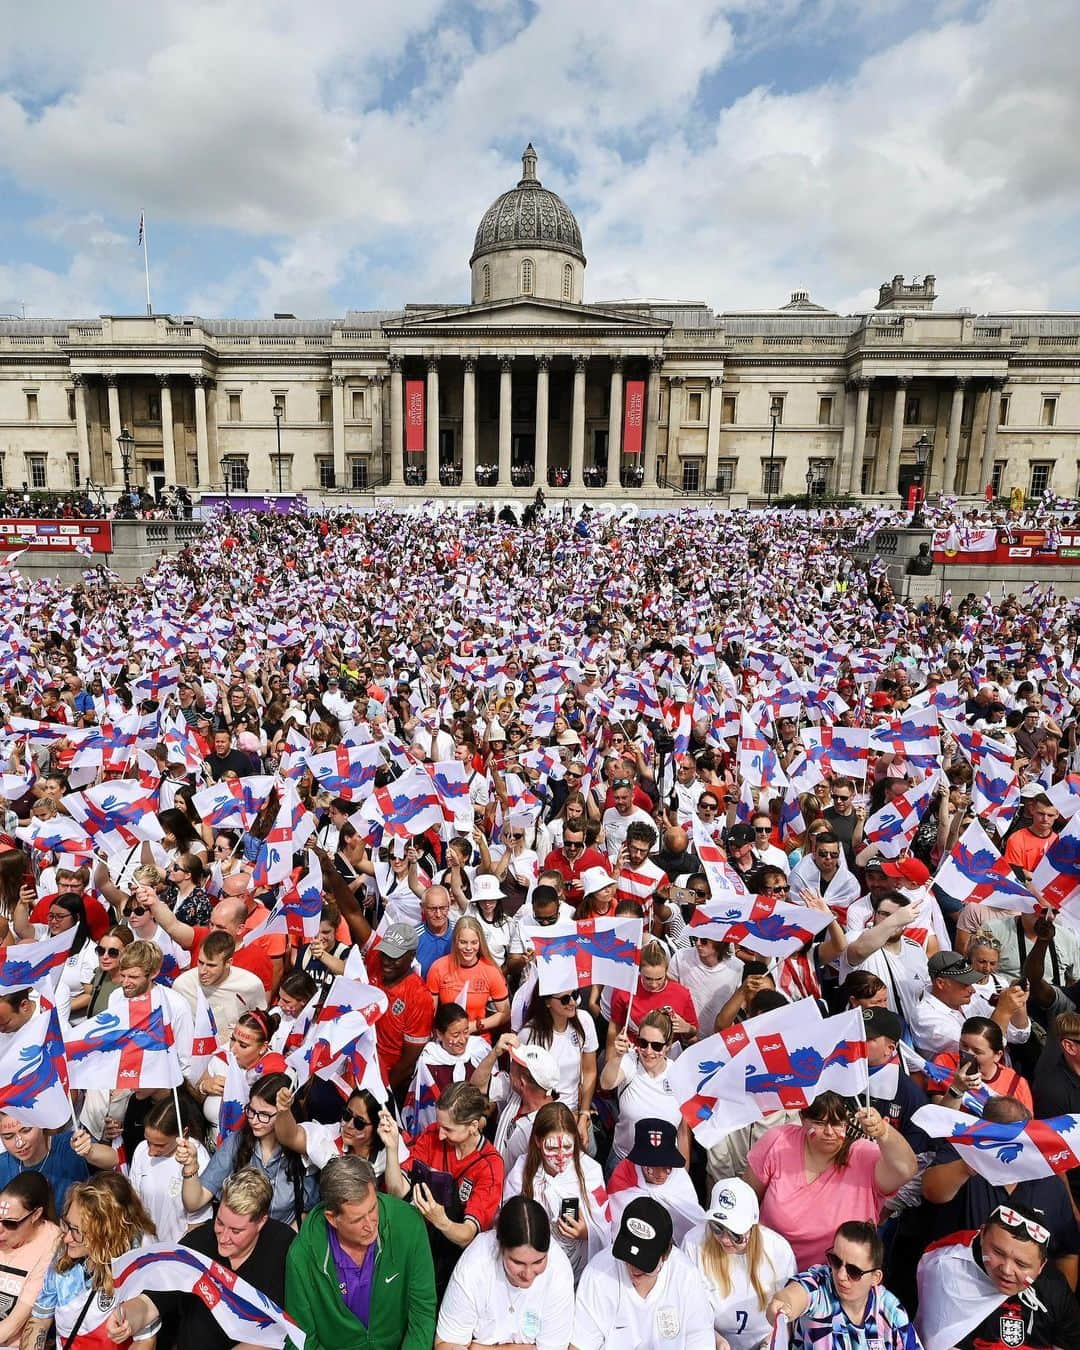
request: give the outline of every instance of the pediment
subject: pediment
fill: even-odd
[[[671,324],[643,314],[632,314],[585,305],[532,298],[516,298],[448,308],[444,310],[409,313],[384,325],[384,331],[393,334],[429,334],[466,328],[479,330],[542,329],[605,333],[622,331],[628,334],[662,336],[670,332]]]

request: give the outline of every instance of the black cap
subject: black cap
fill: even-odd
[[[726,838],[727,843],[736,847],[745,845],[749,843],[753,843],[756,837],[754,830],[749,824],[740,822],[734,825],[727,831]]]
[[[653,1273],[671,1246],[673,1238],[673,1226],[669,1211],[655,1200],[644,1195],[631,1201],[624,1210],[612,1248],[614,1259],[626,1262],[644,1273]]]
[[[886,1007],[877,1006],[862,1009],[866,1039],[885,1037],[897,1043],[901,1040],[903,1028],[901,1020],[898,1015]]]

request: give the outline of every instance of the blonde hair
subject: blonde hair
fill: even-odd
[[[495,964],[486,940],[483,929],[475,917],[466,915],[458,919],[455,926],[449,955],[454,965],[458,966],[458,947],[457,943],[458,935],[464,931],[471,931],[477,935],[479,942],[479,960],[491,965]]]
[[[68,1190],[64,1208],[65,1219],[74,1203],[79,1205],[83,1242],[88,1254],[85,1258],[70,1258],[63,1242],[59,1242],[55,1260],[57,1272],[64,1273],[82,1259],[94,1289],[109,1295],[113,1294],[112,1260],[141,1245],[143,1237],[157,1237],[155,1225],[130,1181],[119,1172],[101,1172],[88,1181],[74,1184]]]
[[[152,976],[159,972],[163,963],[163,953],[155,942],[141,940],[132,942],[126,946],[118,959],[118,968],[122,971],[137,968]]]
[[[273,1193],[271,1184],[265,1175],[249,1166],[236,1172],[224,1183],[219,1202],[227,1206],[236,1214],[247,1217],[260,1218],[268,1214],[271,1206]]]
[[[762,1239],[760,1226],[756,1223],[751,1231],[745,1254],[747,1269],[761,1311],[764,1311],[776,1288],[777,1272]],[[734,1289],[730,1266],[731,1254],[727,1252],[712,1226],[709,1222],[705,1228],[705,1235],[701,1250],[702,1271],[707,1281],[716,1288],[722,1300],[728,1298]],[[766,1264],[771,1275],[771,1283],[763,1276]]]

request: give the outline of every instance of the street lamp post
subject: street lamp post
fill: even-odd
[[[807,469],[805,479],[807,492],[806,509],[808,513],[811,509],[812,495],[815,478],[815,473],[813,465],[809,465]]]
[[[782,401],[777,396],[771,399],[770,409],[771,429],[770,452],[768,463],[767,505],[771,505],[773,491],[776,430],[777,423],[782,411]]]
[[[275,402],[273,412],[276,425],[277,449],[277,484],[279,496],[283,493],[282,478],[281,424],[283,409],[280,402]]]
[[[922,525],[923,521],[923,515],[922,508],[925,497],[924,484],[930,454],[932,450],[932,444],[924,431],[913,446],[918,471],[915,483],[917,493],[913,506],[911,521],[911,526]]]
[[[134,437],[127,428],[123,428],[117,439],[121,461],[125,500],[125,504],[130,508],[131,482],[130,478],[132,455],[134,444]]]

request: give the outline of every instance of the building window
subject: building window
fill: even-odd
[[[876,394],[872,393],[868,396],[867,413],[867,425],[879,425],[879,401]]]
[[[994,498],[1001,497],[1002,485],[1002,481],[1007,461],[1003,460],[997,460],[994,462],[991,480],[991,485]]]
[[[565,300],[572,300],[573,296],[573,269],[571,264],[567,263],[563,267],[562,298]]]
[[[244,492],[248,491],[248,465],[246,457],[234,456],[229,456],[222,461],[223,477],[230,491]]]
[[[482,299],[489,300],[491,296],[491,275],[490,266],[485,263],[482,268]]]
[[[687,411],[686,420],[689,422],[701,422],[702,418],[702,392],[689,392],[687,396]]]
[[[270,466],[272,478],[271,486],[273,491],[280,492],[292,491],[292,456],[284,454],[280,456],[275,454],[270,456]]]
[[[916,425],[920,423],[921,419],[920,398],[909,395],[905,401],[904,420],[904,425]]]
[[[242,420],[241,407],[241,394],[238,392],[227,394],[228,402],[228,422],[239,422]]]
[[[26,412],[27,420],[35,423],[38,419],[38,393],[35,391],[26,391]]]
[[[521,265],[521,293],[524,295],[532,295],[534,291],[534,265],[532,259],[524,259]]]
[[[775,496],[781,492],[783,478],[784,460],[779,458],[771,460],[767,458],[762,460],[762,494]]]
[[[682,469],[682,491],[697,493],[700,489],[701,460],[683,460]]]
[[[736,422],[736,395],[722,395],[722,423],[731,425]]]
[[[861,472],[860,485],[860,493],[865,495],[870,492],[873,475],[874,465],[872,461],[864,461]],[[959,481],[963,481],[962,477]]]
[[[817,421],[819,425],[831,425],[833,412],[833,395],[819,396],[818,415]]]
[[[320,457],[317,461],[319,484],[320,489],[326,490],[331,489],[335,486],[334,466],[332,458]]]
[[[319,420],[322,423],[327,423],[332,421],[332,398],[330,393],[320,392],[318,396]]]
[[[351,415],[353,420],[360,420],[365,417],[364,396],[364,391],[353,390],[351,401],[352,411]]]
[[[68,462],[69,486],[74,489],[79,489],[81,485],[79,466],[79,459],[77,454],[70,454],[67,456]]]
[[[1008,425],[1009,410],[1010,404],[1010,395],[1003,395],[1000,400],[999,411],[999,419],[998,423],[999,427],[1004,427]]]
[[[769,416],[771,422],[774,418],[778,425],[783,422],[783,418],[785,401],[785,395],[773,394],[770,398],[770,403]]]
[[[159,392],[156,391],[147,393],[147,420],[150,422],[160,422],[161,418],[161,413],[160,396]]]
[[[47,487],[47,478],[46,457],[42,455],[31,455],[27,457],[28,475],[28,486],[33,489],[43,489]]]
[[[68,420],[74,422],[76,419],[76,407],[75,394],[74,390],[67,390]]]
[[[1040,497],[1049,489],[1053,466],[1052,462],[1038,462],[1032,464],[1030,470],[1030,478],[1028,495],[1031,499]]]
[[[736,466],[736,460],[723,460],[718,463],[717,469],[716,490],[720,492],[729,492],[733,490],[735,480]]]
[[[1045,427],[1051,427],[1055,425],[1056,421],[1057,396],[1047,396],[1042,399],[1041,425]]]
[[[350,486],[353,491],[365,491],[368,484],[368,473],[367,462],[360,458],[351,458],[350,463]]]

